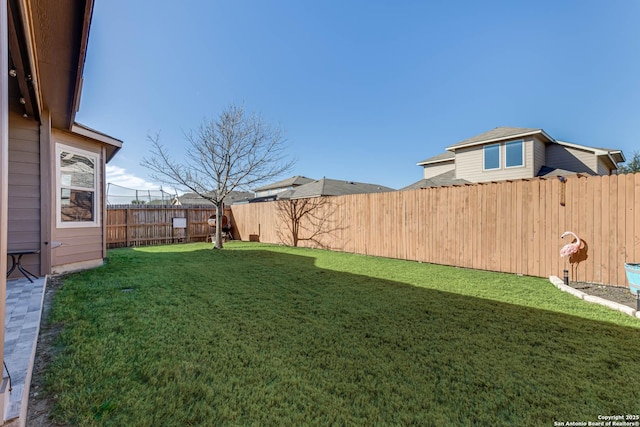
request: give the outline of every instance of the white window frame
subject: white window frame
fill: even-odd
[[[493,171],[500,170],[502,165],[501,145],[500,143],[496,143],[494,144],[490,144],[484,145],[482,149],[483,151],[483,171]],[[492,146],[497,146],[498,148],[498,166],[495,168],[491,168],[487,169],[486,166],[486,148],[490,147],[494,147]]]
[[[94,152],[61,143],[56,143],[55,156],[55,165],[56,187],[54,204],[56,211],[56,224],[57,228],[88,228],[101,226],[101,189],[99,184],[101,181],[101,174],[100,153]],[[94,184],[93,189],[67,186],[62,185],[60,154],[65,151],[92,159],[94,162]],[[62,221],[61,208],[61,193],[63,188],[80,189],[80,190],[93,191],[94,195],[93,208],[93,221],[80,221],[76,222],[70,221]]]
[[[518,139],[520,140],[516,140],[505,142],[504,147],[505,145],[504,154],[504,161],[505,169],[520,168],[525,166],[525,144],[523,139]],[[522,163],[518,165],[509,166],[507,160],[507,147],[509,144],[513,144],[514,143],[520,143],[521,145],[521,153]]]

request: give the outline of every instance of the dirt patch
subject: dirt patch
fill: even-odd
[[[45,392],[45,370],[55,355],[55,348],[53,344],[59,334],[61,329],[61,325],[51,325],[48,321],[49,314],[55,293],[62,286],[63,282],[62,277],[58,276],[48,276],[47,281],[43,304],[43,308],[34,364],[30,388],[27,414],[26,425],[30,427],[46,427],[55,426],[66,427],[66,425],[53,422],[50,418],[52,412],[56,397],[52,396]]]
[[[581,282],[570,282],[568,285],[587,294],[600,297],[624,305],[628,306],[634,309],[637,309],[637,297],[633,294],[632,294],[628,288],[593,284]]]

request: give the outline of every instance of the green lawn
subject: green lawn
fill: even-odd
[[[208,243],[111,250],[105,267],[68,276],[56,297],[49,322],[62,324],[57,353],[47,372],[47,393],[56,397],[55,419],[78,426],[306,425],[553,425],[553,421],[597,421],[599,415],[640,414],[640,320],[588,303],[557,290],[548,280],[324,251],[235,242],[213,251]]]

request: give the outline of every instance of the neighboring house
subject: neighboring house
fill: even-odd
[[[177,205],[199,205],[214,206],[212,202],[201,197],[194,193],[186,193],[174,199],[172,204]],[[246,203],[255,196],[251,192],[235,191],[231,191],[224,199],[224,203],[226,206],[238,203]]]
[[[323,196],[335,196],[353,194],[375,193],[395,191],[394,189],[376,184],[363,183],[340,180],[329,179],[323,178],[323,179],[309,182],[289,190],[282,192],[277,195],[277,200],[296,199],[309,198]]]
[[[293,176],[293,177],[257,188],[254,190],[255,194],[252,202],[275,200],[277,195],[284,191],[290,190],[294,188],[314,181],[313,179],[302,176]]]
[[[446,148],[446,152],[416,163],[423,168],[423,179],[402,189],[426,188],[424,187],[530,178],[541,176],[569,175],[579,173],[594,175],[609,175],[617,172],[617,164],[625,161],[622,151],[617,149],[597,148],[556,140],[546,133],[543,129],[499,127],[492,130],[452,145]]]

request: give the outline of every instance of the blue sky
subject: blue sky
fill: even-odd
[[[107,166],[108,181],[133,188],[159,188],[139,162],[148,152],[147,135],[158,133],[176,158],[183,156],[186,145],[184,134],[232,103],[243,103],[245,108],[286,129],[288,153],[297,161],[294,169],[284,177],[299,175],[375,183],[399,189],[422,178],[417,162],[443,152],[445,147],[499,126],[542,128],[554,138],[581,144],[622,149],[627,157],[640,148],[640,0],[468,1],[372,1],[206,0],[164,1],[96,0],[84,73],[84,86],[77,121],[125,141],[123,148]]]

